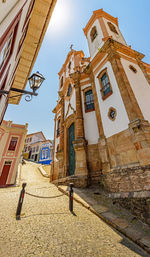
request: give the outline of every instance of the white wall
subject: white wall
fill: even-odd
[[[108,26],[107,22],[111,22],[108,20],[104,18],[103,18],[105,25],[109,35],[112,36],[113,39],[121,43],[126,45],[126,43],[124,37],[123,38],[122,34],[117,26],[112,22],[111,23],[114,25],[118,33],[119,34],[117,34],[110,30],[109,26]]]
[[[99,48],[101,48],[104,43],[102,40],[103,36],[104,38],[102,31],[100,27],[99,21],[97,19],[93,24],[89,31],[88,30],[87,37],[88,43],[90,55],[91,56],[91,60],[97,53]],[[92,43],[90,35],[91,31],[91,30],[95,25],[97,30],[98,35],[97,36]]]
[[[144,118],[150,122],[150,86],[147,81],[142,71],[138,65],[122,58],[121,57],[121,61],[124,68],[126,74],[130,83],[132,89],[135,95],[136,99],[143,114]],[[130,71],[129,65],[133,65],[136,68],[137,72],[138,73],[134,73],[131,69]]]
[[[72,84],[72,89],[73,91],[71,97],[70,96],[70,100],[71,101],[67,100],[65,100],[65,105],[64,103],[65,109],[64,113],[65,117],[64,118],[66,119],[68,117],[72,114],[73,114],[76,109],[76,100],[75,89]],[[71,107],[69,107],[69,110],[68,115],[67,112],[68,110],[69,101],[70,102],[71,105]],[[66,113],[67,115],[66,117]]]
[[[99,104],[102,121],[104,130],[104,133],[106,137],[109,137],[124,130],[128,128],[129,121],[126,110],[125,109],[121,95],[118,87],[117,82],[114,75],[110,62],[107,62],[99,72],[96,74],[95,79],[96,89],[98,97]],[[113,92],[111,96],[104,100],[102,100],[102,98],[100,90],[100,86],[99,81],[97,77],[100,71],[104,69],[107,67],[107,70],[112,88]],[[110,107],[112,107],[116,109],[117,111],[117,115],[115,120],[113,121],[108,118],[108,112]]]
[[[81,89],[82,93],[81,98],[82,96],[82,106],[84,122],[85,139],[87,140],[89,145],[93,144],[97,144],[98,143],[99,133],[97,123],[96,115],[95,111],[87,112],[85,112],[84,98],[84,94],[83,89],[87,88],[88,87],[92,85],[90,84],[88,84],[84,86],[83,85]]]

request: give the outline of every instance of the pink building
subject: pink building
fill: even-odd
[[[6,186],[15,184],[18,167],[21,155],[24,145],[25,139],[27,132],[27,128],[28,124],[22,125],[17,124],[13,124],[12,121],[3,121],[0,127],[0,187],[4,187]]]

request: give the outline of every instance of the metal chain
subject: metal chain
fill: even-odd
[[[35,195],[27,192],[25,192],[26,194],[34,197],[41,198],[47,198],[45,199],[51,198],[55,198],[63,196],[64,194],[59,195],[55,196],[47,197]]]

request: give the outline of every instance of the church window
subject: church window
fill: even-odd
[[[72,91],[72,87],[71,84],[69,84],[68,89],[67,96],[70,96]]]
[[[98,76],[101,88],[102,99],[104,100],[112,94],[112,90],[111,86],[107,72],[107,69],[104,69]]]
[[[10,142],[8,150],[11,151],[15,151],[16,146],[17,144],[18,138],[16,137],[12,137]]]
[[[57,130],[56,132],[57,138],[60,134],[60,119],[58,119],[57,126]]]
[[[137,71],[135,67],[131,65],[129,65],[130,70],[135,73],[137,73]]]
[[[61,78],[60,88],[62,88],[63,84],[63,75]]]
[[[90,33],[91,41],[93,42],[95,38],[96,38],[98,34],[97,31],[96,26],[94,26],[91,31]]]
[[[70,72],[71,66],[71,60],[68,65],[68,68]]]
[[[117,113],[116,109],[112,107],[110,107],[108,113],[109,120],[110,118],[113,122],[115,120]]]
[[[91,89],[86,91],[85,92],[85,112],[87,112],[95,110],[94,103],[93,94]]]
[[[111,31],[117,34],[118,34],[118,33],[115,26],[110,22],[107,23]]]

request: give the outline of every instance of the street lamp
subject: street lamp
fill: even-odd
[[[12,98],[23,95],[23,94],[28,95],[25,98],[26,101],[31,101],[33,95],[35,96],[39,95],[36,92],[36,90],[40,88],[41,85],[45,79],[42,74],[38,73],[40,72],[35,72],[37,73],[34,73],[30,76],[28,80],[29,80],[29,84],[31,89],[32,89],[33,92],[20,89],[16,88],[10,88],[10,91],[9,91],[4,90],[0,90],[0,95],[4,95],[6,94],[8,95],[11,90],[12,92],[13,91],[21,93],[21,94],[10,97],[8,98]]]
[[[32,74],[29,78],[28,81],[29,79],[29,83],[30,87],[33,91],[34,92],[40,87],[42,83],[45,79],[42,74],[40,74],[37,70],[37,72]]]

